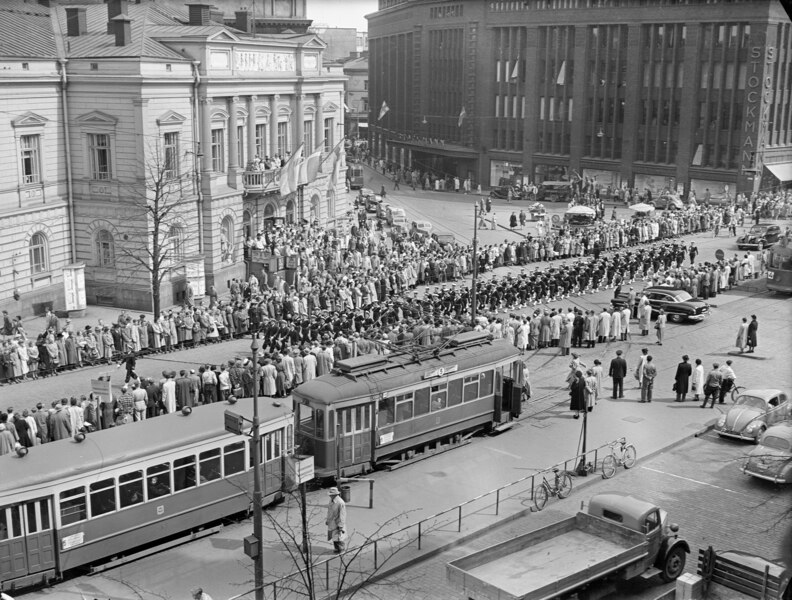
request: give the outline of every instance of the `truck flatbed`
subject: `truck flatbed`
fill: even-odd
[[[451,562],[447,566],[447,577],[464,591],[464,596],[472,600],[543,600],[567,593],[642,559],[648,553],[648,545],[642,534],[585,513],[579,513],[575,516]]]

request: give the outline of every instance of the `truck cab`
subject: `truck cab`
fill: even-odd
[[[669,522],[668,512],[649,502],[616,491],[594,495],[589,502],[587,514],[606,520],[614,522],[633,531],[643,534],[648,544],[648,557],[654,557],[654,566],[665,581],[673,581],[683,572],[686,560],[686,554],[691,551],[687,542],[678,538],[679,525]],[[627,574],[626,579],[630,579],[633,575]]]

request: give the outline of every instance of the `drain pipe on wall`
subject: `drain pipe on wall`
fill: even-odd
[[[198,237],[198,252],[202,255],[204,251],[203,226],[203,205],[202,182],[203,155],[201,143],[199,118],[198,114],[200,107],[198,95],[198,91],[200,83],[200,61],[193,61],[192,64],[194,81],[193,90],[193,98],[192,123],[194,146],[195,151],[193,153],[195,168],[194,167],[197,195]]]
[[[72,167],[70,145],[70,140],[69,117],[67,101],[67,82],[66,65],[68,61],[65,59],[58,59],[61,83],[61,98],[63,114],[63,129],[65,149],[67,188],[67,201],[69,228],[70,250],[70,263],[77,263],[76,244],[76,237],[74,211],[73,180],[72,175]]]

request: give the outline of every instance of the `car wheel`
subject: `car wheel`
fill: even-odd
[[[681,575],[684,570],[686,559],[686,553],[683,547],[677,546],[671,550],[665,559],[661,578],[666,582],[671,582],[675,580]]]
[[[677,323],[681,323],[684,319],[683,315],[679,314],[669,314],[668,319],[672,322]]]

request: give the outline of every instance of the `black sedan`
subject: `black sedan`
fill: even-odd
[[[694,321],[700,321],[709,316],[710,312],[710,307],[708,303],[692,297],[687,291],[665,286],[649,286],[642,291],[647,297],[652,308],[652,316],[656,317],[662,307],[665,311],[670,322]],[[615,308],[623,309],[628,303],[628,292],[622,291],[610,301]],[[640,293],[636,301],[640,301]]]
[[[753,225],[747,233],[737,238],[737,245],[739,250],[763,249],[768,247],[777,242],[781,234],[781,229],[779,225],[763,224]]]

